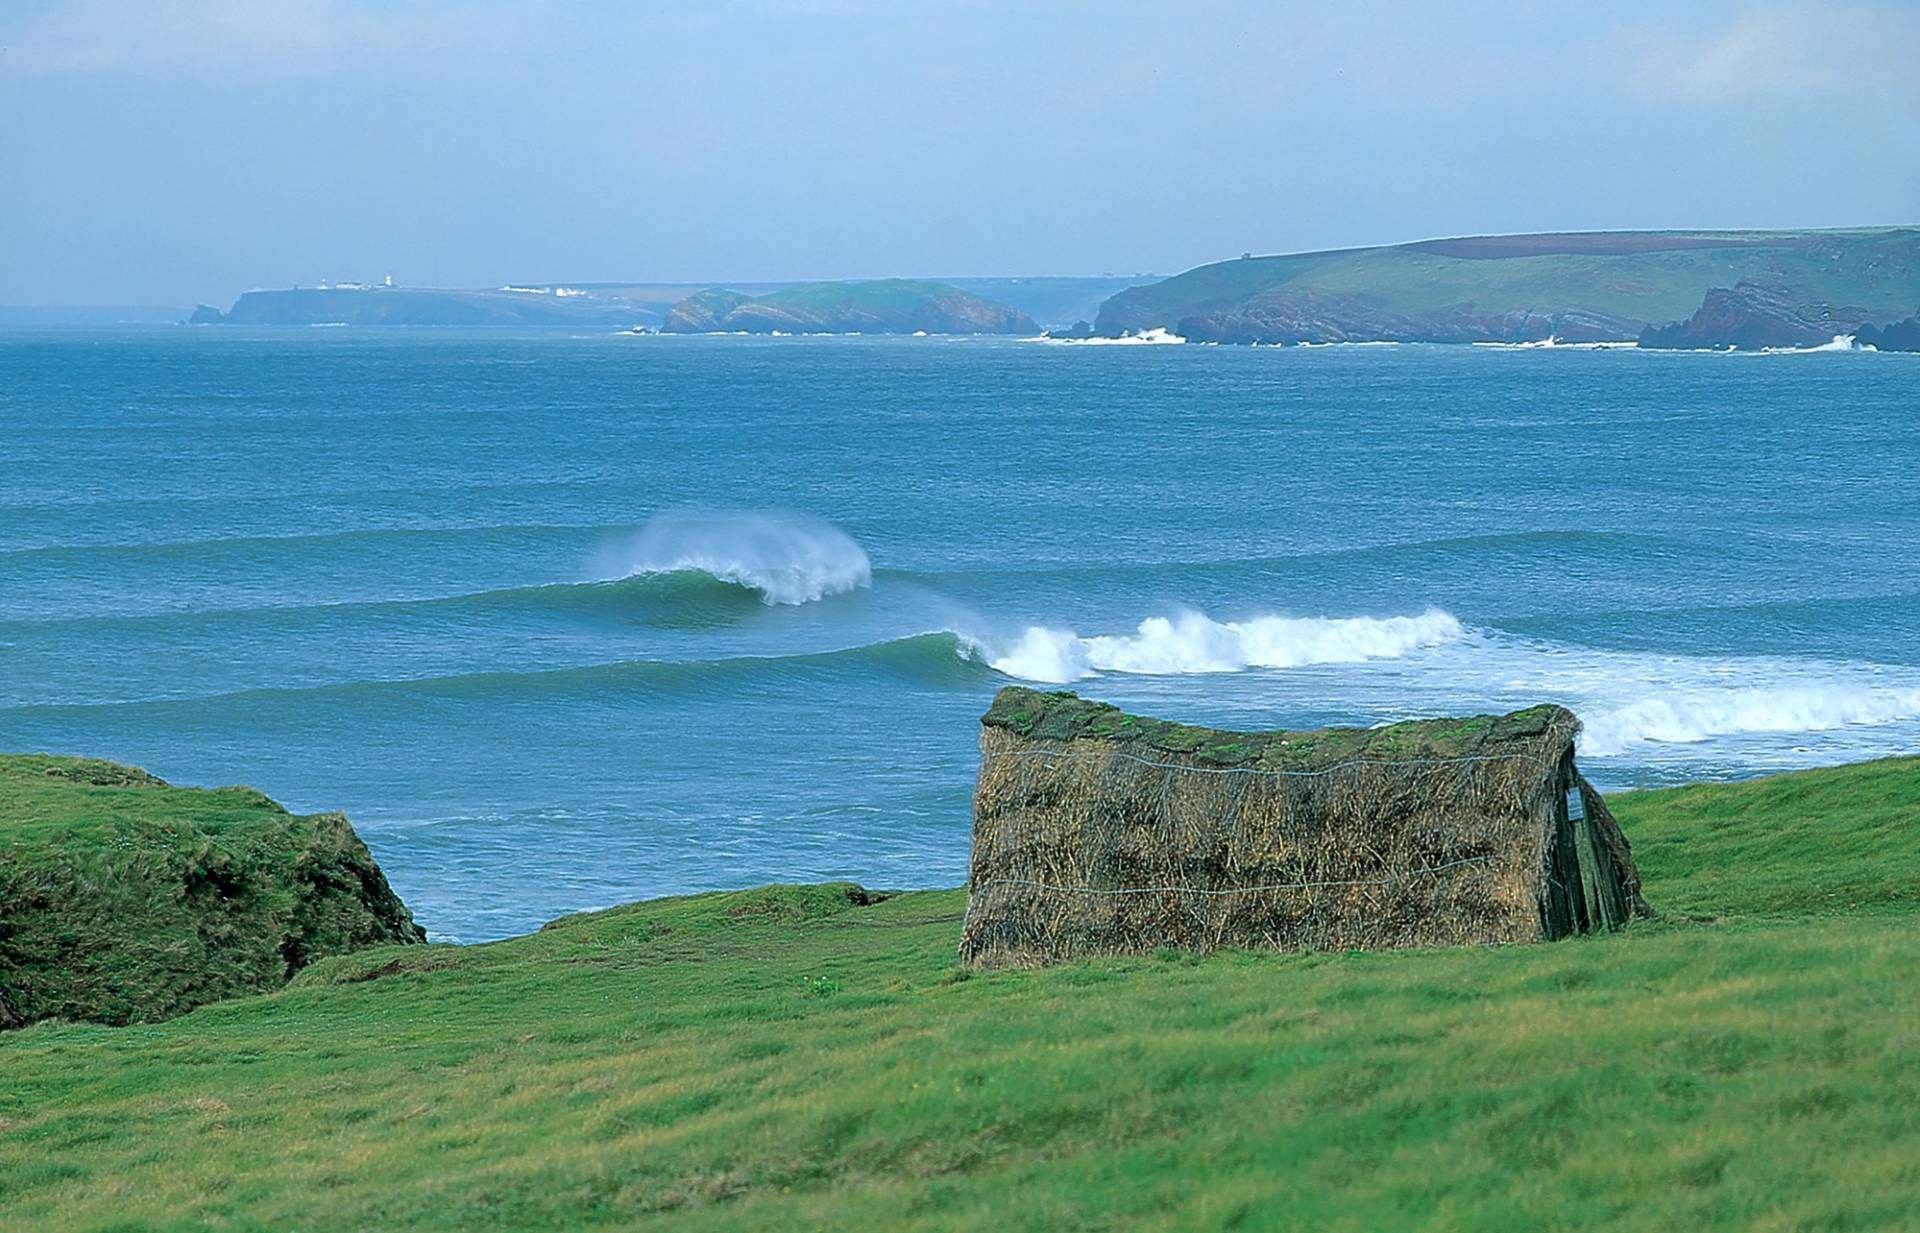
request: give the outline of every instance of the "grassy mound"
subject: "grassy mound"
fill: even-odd
[[[298,818],[252,788],[185,789],[112,762],[28,755],[0,757],[0,1027],[53,1018],[120,1024],[158,1020],[211,1001],[275,989],[313,959],[363,947],[420,940],[410,915],[344,817],[331,813]]]
[[[0,1043],[0,1227],[44,1229],[992,1229],[1854,1229],[1912,1227],[1920,1210],[1920,1031],[1920,759],[1746,783],[1616,797],[1662,922],[1550,945],[1359,954],[1158,956],[969,975],[955,966],[961,891],[877,897],[848,886],[786,887],[660,901],[569,918],[527,937],[479,947],[421,946],[372,950],[313,964],[285,990],[135,1029],[40,1025]]]

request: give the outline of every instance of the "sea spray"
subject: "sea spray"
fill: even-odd
[[[667,513],[652,518],[629,539],[603,549],[596,559],[596,572],[603,578],[695,572],[754,590],[770,605],[798,605],[872,585],[872,568],[867,554],[854,539],[830,523],[803,515],[771,512],[725,512],[721,513]]]

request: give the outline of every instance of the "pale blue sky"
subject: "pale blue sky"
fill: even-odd
[[[232,0],[47,3],[11,0],[0,14],[0,303],[222,303],[247,287],[393,275],[411,285],[494,285],[510,280],[680,280],[1160,271],[1239,254],[1518,230],[1920,223],[1920,3],[1479,4],[985,3],[498,4]]]

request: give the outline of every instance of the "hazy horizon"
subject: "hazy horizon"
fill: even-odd
[[[1111,270],[1090,272],[1012,271],[961,274],[915,271],[862,275],[821,274],[803,278],[776,279],[749,277],[673,279],[613,279],[593,276],[578,278],[525,277],[471,284],[416,284],[394,279],[393,287],[420,290],[493,290],[502,286],[627,287],[684,288],[691,291],[720,286],[742,289],[794,286],[812,282],[865,282],[892,279],[960,283],[995,282],[1018,279],[1105,282],[1164,279],[1202,265],[1244,256],[1269,257],[1372,248],[1395,247],[1443,240],[1512,235],[1571,233],[1568,228],[1548,228],[1525,232],[1445,233],[1333,246],[1326,249],[1295,249],[1219,254],[1174,269],[1129,271]],[[1655,233],[1870,231],[1901,229],[1917,225],[1911,221],[1891,220],[1794,228],[1671,227],[1593,228],[1586,232]],[[183,311],[206,300],[173,301],[6,302],[0,304],[0,311],[67,310],[78,313],[120,310]],[[236,292],[297,289],[325,284],[376,284],[385,276],[357,275],[351,277],[238,288]]]
[[[1487,2],[1443,12],[1370,5],[1335,12],[1205,4],[1172,19],[1144,3],[1024,7],[984,2],[908,10],[863,3],[751,3],[689,13],[661,8],[609,11],[578,5],[286,3],[26,3],[0,15],[0,226],[16,243],[0,279],[2,305],[224,305],[243,289],[391,276],[406,286],[480,287],[518,282],[753,283],[819,278],[1164,275],[1233,255],[1389,244],[1445,236],[1547,231],[1849,227],[1912,223],[1920,198],[1920,8],[1906,3],[1623,6],[1598,16]]]

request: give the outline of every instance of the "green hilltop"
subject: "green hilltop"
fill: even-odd
[[[1583,233],[1480,237],[1231,260],[1205,265],[1155,284],[1123,290],[1102,304],[1095,328],[1105,334],[1166,328],[1199,341],[1521,341],[1556,333],[1564,340],[1635,338],[1647,326],[1688,318],[1710,290],[1752,284],[1781,290],[1797,303],[1830,306],[1843,326],[1905,318],[1920,305],[1920,227],[1826,231],[1727,231]]]
[[[669,311],[663,333],[745,332],[750,333],[1035,334],[1040,328],[1028,315],[1004,304],[982,298],[948,284],[908,279],[888,279],[859,282],[821,282],[789,287],[756,297],[716,287],[689,296]]]
[[[485,945],[381,947],[314,963],[281,992],[208,1006],[167,1022],[128,1028],[43,1024],[0,1037],[0,1227],[63,1233],[106,1230],[897,1229],[1753,1230],[1906,1228],[1920,1215],[1920,1031],[1920,759],[1897,759],[1755,781],[1612,796],[1660,918],[1613,933],[1542,945],[1393,952],[1165,954],[982,974],[956,966],[963,890],[876,895],[846,884],[773,887],[652,902],[566,918],[531,936]]]

